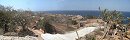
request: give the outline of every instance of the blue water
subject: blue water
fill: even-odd
[[[78,11],[45,11],[45,12],[53,14],[62,14],[73,15],[77,15],[86,16],[90,15],[95,16],[99,16],[100,15],[100,11],[94,11],[86,10],[88,11],[82,10]],[[125,18],[130,17],[130,12],[121,12]],[[124,20],[124,23],[128,23],[129,22],[126,18],[126,20]]]

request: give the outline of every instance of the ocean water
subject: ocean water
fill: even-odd
[[[71,15],[75,15],[88,16],[88,15],[95,16],[100,16],[101,12],[100,14],[100,11],[85,10],[75,11],[76,10],[72,11],[73,10],[69,11],[45,11],[46,13],[57,14],[64,14]],[[121,12],[125,18],[124,23],[128,23],[129,21],[128,22],[127,17],[130,17],[130,12]]]
[[[61,14],[74,15],[80,15],[84,16],[91,15],[96,16],[100,15],[100,12],[98,11],[46,11],[47,13],[56,14]]]

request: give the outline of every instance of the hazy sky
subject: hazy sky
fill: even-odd
[[[56,10],[98,10],[99,6],[103,9],[107,8],[108,9],[112,10],[125,11],[130,11],[130,0],[0,0],[0,4],[6,6],[11,6],[16,9],[29,9],[33,11],[41,11]]]

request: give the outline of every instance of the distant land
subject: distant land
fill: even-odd
[[[88,16],[88,15],[93,16],[98,16],[102,13],[100,11],[94,10],[63,10],[65,11],[62,10],[58,11],[41,11],[45,13],[56,14],[62,14],[71,15],[75,15]],[[119,11],[124,15],[125,18],[130,17],[130,12]],[[124,23],[128,23],[128,21],[129,20],[125,19]]]

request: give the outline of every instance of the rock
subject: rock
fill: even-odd
[[[125,33],[129,35],[130,35],[130,30]]]
[[[127,36],[130,40],[130,35],[128,35]]]
[[[23,27],[21,26],[17,26],[15,30],[17,31],[15,32],[19,32],[18,33],[23,30]]]
[[[5,36],[17,36],[18,34],[19,33],[12,32],[8,32],[3,35]]]
[[[4,33],[4,31],[1,27],[0,29],[0,35],[3,35]]]
[[[30,36],[20,37],[10,36],[6,36],[0,35],[0,40],[38,40],[38,38],[36,37]]]

